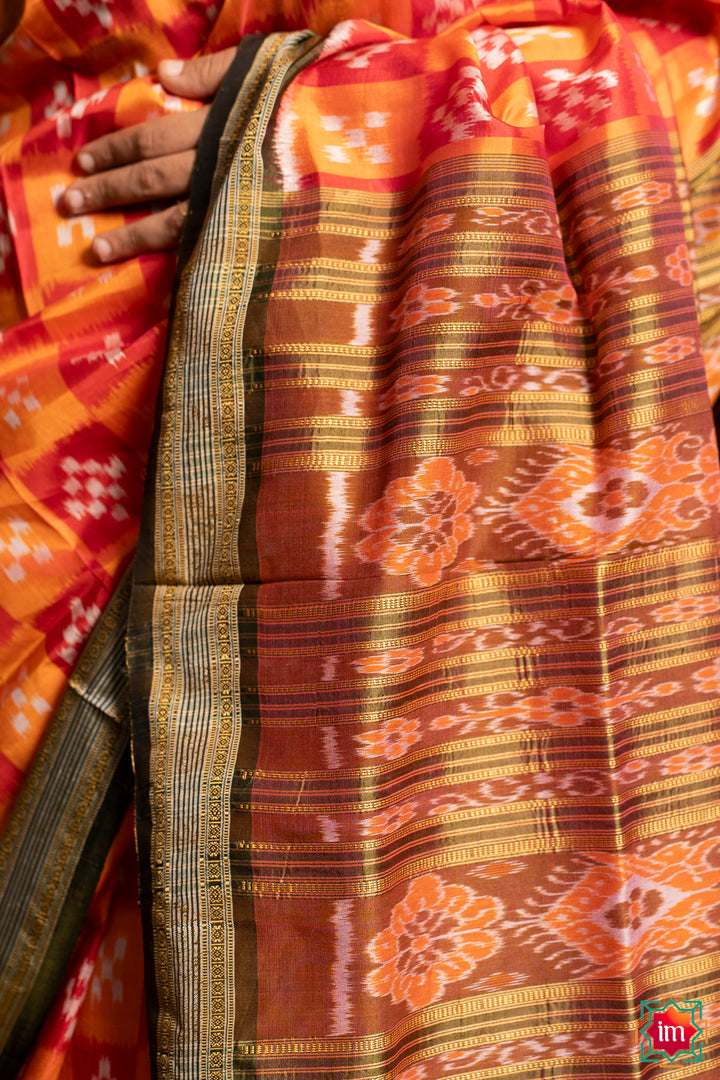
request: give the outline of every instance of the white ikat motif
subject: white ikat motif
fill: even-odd
[[[92,459],[80,462],[73,457],[65,457],[61,462],[61,470],[66,475],[61,487],[68,497],[64,502],[64,508],[69,515],[79,521],[89,516],[97,520],[108,514],[116,521],[126,520],[129,515],[122,502],[128,495],[119,482],[126,470],[125,466],[117,456],[113,455],[105,463]]]

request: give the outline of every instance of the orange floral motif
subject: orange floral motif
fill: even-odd
[[[440,213],[421,219],[419,224],[415,226],[402,243],[400,247],[400,253],[404,254],[410,247],[420,243],[428,237],[434,234],[447,232],[450,225],[455,219],[455,215],[451,213]]]
[[[650,762],[646,759],[631,759],[624,764],[621,768],[615,770],[612,775],[614,780],[621,785],[631,785],[636,784],[642,781],[650,766]]]
[[[577,726],[587,720],[602,718],[603,713],[601,699],[597,694],[582,691],[574,687],[562,686],[552,686],[540,696],[530,696],[524,700],[524,711],[531,722],[546,722],[554,726],[566,727]]]
[[[688,948],[694,938],[716,937],[718,929],[713,914],[716,905],[717,869],[713,864],[713,854],[717,841],[711,838],[700,843],[669,843],[652,857],[597,855],[597,864],[549,910],[543,921],[565,941],[580,950],[607,976],[625,974],[640,965],[646,952],[670,952]]]
[[[720,207],[712,206],[707,206],[693,213],[693,221],[697,243],[702,244],[715,243],[720,237]]]
[[[667,256],[666,261],[670,277],[682,286],[689,286],[693,280],[693,274],[688,249],[686,244],[679,244],[674,252]]]
[[[699,693],[714,696],[720,695],[720,660],[715,660],[711,665],[703,668],[693,673],[692,677],[692,681]]]
[[[651,264],[632,268],[622,279],[625,282],[641,282],[651,280],[658,276],[657,269]]]
[[[612,206],[617,211],[659,204],[668,200],[674,194],[669,183],[656,181],[647,181],[621,193],[613,199]]]
[[[359,672],[369,674],[399,674],[407,671],[416,666],[423,658],[423,649],[398,648],[369,656],[364,659],[355,661],[354,665]]]
[[[506,209],[498,206],[477,208],[473,217],[479,226],[486,228],[500,225],[506,231],[513,231],[535,235],[554,235],[559,236],[559,226],[556,218],[545,210],[536,209],[528,210]],[[518,226],[517,230],[509,230],[512,225]]]
[[[358,746],[358,751],[361,756],[372,758],[380,758],[392,761],[404,754],[413,745],[419,740],[419,725],[416,719],[404,717],[392,717],[379,725],[376,730],[354,736]]]
[[[390,387],[383,396],[380,403],[380,409],[385,410],[397,403],[428,397],[444,393],[447,389],[448,377],[433,374],[415,375],[407,374],[399,377]]]
[[[432,318],[448,315],[457,310],[458,304],[452,301],[457,294],[454,290],[443,287],[428,287],[425,283],[421,282],[410,286],[404,294],[400,303],[391,316],[394,330],[401,331],[418,325]]]
[[[655,611],[654,616],[658,622],[674,622],[696,618],[704,614],[716,611],[720,608],[720,596],[714,595],[692,596],[680,598],[672,603],[661,606]]]
[[[521,724],[542,724],[560,727],[576,727],[593,720],[603,719],[604,713],[602,699],[596,694],[565,686],[553,686],[538,695],[524,697],[512,704],[506,705],[495,704],[485,712],[477,712],[461,705],[457,713],[438,716],[432,720],[431,725],[434,730],[443,730],[453,727],[459,727],[459,733],[470,734],[478,730],[482,720],[500,721],[505,718],[517,720]]]
[[[596,317],[617,297],[630,295],[637,291],[636,285],[655,279],[659,276],[659,271],[652,263],[633,267],[628,270],[619,265],[590,274],[587,279],[586,300]],[[603,370],[616,355],[614,351],[603,358]]]
[[[382,497],[370,506],[362,516],[360,525],[370,534],[357,544],[356,552],[363,561],[377,561],[390,574],[410,574],[418,585],[433,585],[439,581],[443,570],[454,562],[460,545],[470,537],[472,528],[469,512],[477,495],[477,486],[466,479],[449,458],[437,458],[423,461],[412,476],[395,479],[389,483]]]
[[[513,515],[566,550],[582,550],[585,555],[619,548],[631,538],[634,544],[652,543],[664,537],[697,533],[700,522],[706,520],[720,493],[717,456],[711,443],[679,431],[666,437],[653,434],[628,450],[603,450],[599,453],[589,448],[569,448],[566,458],[515,504]]]
[[[579,501],[579,505],[587,517],[604,517],[610,520],[624,517],[628,510],[642,507],[649,495],[648,486],[640,480],[630,480],[620,476],[616,476],[607,480],[603,488],[589,493],[583,499]]]
[[[502,913],[498,899],[478,894],[467,886],[449,883],[431,872],[414,880],[403,900],[394,906],[389,925],[374,937],[367,950],[370,959],[378,965],[367,977],[366,984],[369,993],[378,996],[390,995],[394,1004],[405,1002],[412,1010],[422,1009],[441,999],[448,984],[464,979],[472,973],[479,961],[492,955],[499,946],[498,936],[488,929]]]
[[[675,336],[665,338],[646,348],[643,353],[645,361],[652,364],[661,364],[677,362],[696,351],[697,344],[693,338],[688,336]]]
[[[664,762],[661,770],[664,775],[687,775],[717,767],[720,763],[720,744],[702,745],[691,747],[671,756]]]
[[[409,801],[383,811],[367,819],[361,828],[364,834],[370,836],[383,836],[398,830],[415,816],[415,805],[414,801]]]
[[[582,313],[578,305],[576,292],[570,283],[554,287],[545,282],[534,279],[529,279],[521,283],[519,291],[507,284],[503,285],[500,293],[487,293],[477,294],[472,300],[481,307],[488,308],[498,307],[502,309],[502,315],[517,320],[538,317],[553,323],[560,324],[581,321]]]
[[[682,690],[682,683],[675,681],[657,683],[649,679],[637,681],[633,687],[629,680],[620,680],[616,693],[609,695],[606,701],[609,714],[615,721],[637,715],[644,710],[655,707],[655,703],[666,700]]]
[[[560,323],[566,323],[572,321],[576,321],[582,317],[578,306],[575,290],[571,285],[565,285],[558,289],[545,289],[536,297],[530,298],[529,305],[534,313],[546,318],[549,322]]]

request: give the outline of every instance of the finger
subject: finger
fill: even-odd
[[[230,66],[236,51],[233,47],[216,53],[209,54],[184,61],[178,60],[169,60],[161,61],[158,67],[158,76],[164,88],[177,96],[200,99],[214,96]]]
[[[196,147],[209,107],[205,106],[190,112],[183,112],[151,120],[144,123],[113,132],[85,145],[77,156],[77,163],[85,173],[90,174],[137,161],[173,154]]]
[[[191,175],[195,156],[194,151],[190,150],[123,166],[76,181],[64,192],[61,205],[70,214],[87,213],[112,207],[187,195],[189,191]]]
[[[178,246],[188,209],[188,200],[184,200],[161,212],[149,215],[135,222],[97,236],[93,241],[91,250],[96,259],[102,263],[116,262],[144,252],[166,250]]]

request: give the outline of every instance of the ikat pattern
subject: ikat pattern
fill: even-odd
[[[215,483],[209,463],[241,454],[244,486],[232,639],[214,628],[178,643],[150,618],[156,649],[175,650],[174,673],[217,671],[225,704],[237,688],[243,731],[224,818],[209,817],[207,850],[197,860],[174,849],[172,829],[154,836],[150,867],[176,865],[171,925],[156,930],[189,941],[182,915],[218,886],[203,876],[218,860],[218,832],[230,838],[223,868],[233,896],[216,928],[233,929],[236,975],[230,987],[213,953],[217,941],[192,940],[213,978],[213,1017],[235,1049],[234,1075],[449,1080],[507,1073],[567,1080],[638,1071],[633,994],[711,999],[718,995],[708,960],[720,931],[717,845],[720,600],[718,599],[718,467],[707,386],[720,388],[719,183],[709,149],[718,141],[716,42],[693,12],[635,20],[608,5],[528,4],[520,26],[513,6],[469,0],[226,3],[208,46],[215,50],[253,31],[305,29],[328,35],[271,113],[242,120],[243,175],[258,201],[258,217],[218,223],[227,240],[253,235],[254,255],[222,270],[250,302],[241,336],[225,325],[216,445],[196,445],[184,416],[169,412],[188,486]],[[66,222],[54,210],[75,152],[95,125],[135,122],[180,104],[156,92],[151,69],[159,57],[197,53],[217,16],[216,4],[147,0],[151,17],[113,1],[29,0],[23,26],[3,57],[42,74],[30,102],[5,80],[1,88],[0,313],[6,359],[0,379],[0,428],[3,430],[0,647],[7,657],[0,790],[12,802],[85,640],[134,548],[173,259],[157,255],[100,273],[82,258],[89,239],[108,223],[97,215]],[[115,853],[27,1076],[149,1077],[132,860]],[[180,532],[197,533],[199,498],[179,501],[159,461],[152,492]],[[176,988],[179,1026],[191,1031],[197,1000],[172,968],[172,957],[155,956],[158,979]],[[183,598],[183,626],[199,626],[193,582]],[[135,753],[171,762],[162,724],[152,747]],[[115,86],[105,70],[108,36],[119,45]],[[208,747],[224,726],[210,713],[203,733]],[[187,372],[202,353],[185,337]],[[172,792],[188,785],[168,770]]]
[[[370,959],[379,965],[367,977],[367,990],[374,995],[390,995],[394,1004],[404,1001],[411,1010],[421,1009],[442,999],[449,984],[463,980],[472,974],[478,962],[497,950],[497,938],[489,928],[501,914],[501,904],[462,885],[448,883],[434,873],[416,879],[401,902],[394,906],[389,925],[374,938],[367,948]]]
[[[259,676],[244,692],[262,730],[246,817],[237,812],[253,873],[236,863],[263,941],[273,941],[306,988],[302,1008],[272,1011],[273,967],[259,955],[261,1059],[278,1071],[300,1068],[289,1043],[306,1040],[302,1076],[315,1078],[352,1029],[352,1064],[400,1080],[429,1080],[541,1068],[555,1077],[591,1076],[595,1067],[631,1076],[635,1051],[632,982],[642,970],[660,995],[669,964],[688,995],[701,996],[696,974],[718,930],[716,791],[718,781],[717,704],[720,699],[720,603],[716,573],[719,482],[694,290],[701,267],[682,211],[688,185],[669,139],[634,134],[632,107],[663,129],[658,99],[638,58],[617,64],[617,25],[609,9],[586,30],[598,53],[584,53],[574,23],[511,29],[466,21],[457,37],[438,42],[376,39],[343,28],[338,55],[325,52],[322,91],[311,67],[297,79],[278,127],[279,155],[297,170],[288,194],[268,183],[267,221],[258,258],[271,263],[278,205],[288,237],[303,236],[301,272],[289,238],[273,270],[283,297],[254,290],[264,391],[245,381],[247,416],[274,416],[248,454],[253,506],[246,521],[273,581],[260,582],[245,645]],[[425,69],[424,120],[382,117],[392,160],[348,174],[368,108],[364,85],[394,96],[393,59],[405,78]],[[303,507],[301,543],[277,541],[280,506]],[[583,135],[628,118],[623,135],[583,148]],[[361,236],[347,239],[347,198],[332,196],[341,180],[353,191],[352,214]],[[590,1031],[581,1018],[597,999],[609,1010],[599,1030]],[[311,965],[304,946],[310,926],[332,926],[331,941],[319,934]],[[717,221],[707,209],[695,226],[706,244]],[[557,50],[573,41],[573,62],[558,62]],[[324,322],[329,296],[343,316]],[[371,1042],[381,1030],[386,1041],[382,1059]],[[720,310],[720,300],[708,289],[705,310]],[[318,552],[332,575],[317,581]],[[343,83],[342,110],[330,86]],[[305,226],[321,221],[320,241]]]

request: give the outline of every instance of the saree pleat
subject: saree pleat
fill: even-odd
[[[129,730],[125,644],[130,583],[127,577],[91,639],[48,732],[0,845],[0,903],[4,915],[0,924],[0,967],[4,973],[0,989],[0,1065],[9,1077],[16,1074],[31,1047],[74,950],[107,854],[131,799],[132,777],[128,750]]]
[[[490,3],[437,36],[413,40],[365,21],[343,22],[322,39],[307,33],[272,35],[259,44],[224,130],[206,223],[179,283],[135,578],[128,646],[150,1025],[158,1078],[368,1079],[654,1077],[666,1063],[645,1053],[643,1001],[704,1002],[702,1035],[677,1075],[710,1075],[718,1063],[715,1013],[720,907],[718,825],[720,658],[718,463],[698,316],[716,301],[696,304],[695,234],[716,182],[714,154],[686,166],[692,132],[677,130],[671,80],[643,23],[590,3],[536,5],[519,26]],[[709,293],[716,263],[701,257]]]

